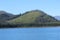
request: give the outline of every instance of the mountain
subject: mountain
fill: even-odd
[[[58,20],[60,20],[60,16],[56,16],[54,17]]]
[[[44,12],[40,10],[31,10],[33,11],[28,11],[24,13],[20,16],[12,20],[8,21],[10,23],[18,24],[18,23],[22,24],[21,23],[25,24],[25,23],[29,24],[30,23],[44,23],[51,22],[55,22],[59,20],[57,20],[53,17],[49,15],[48,15]]]
[[[0,11],[0,22],[8,20],[14,17],[14,15],[10,13],[8,13],[4,11]]]

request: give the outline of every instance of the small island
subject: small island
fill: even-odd
[[[46,27],[53,26],[60,26],[60,21],[51,16],[40,10],[30,10],[32,11],[28,11],[24,13],[22,13],[18,15],[14,15],[10,13],[8,13],[4,11],[0,11],[0,28],[9,28],[22,27],[41,27],[45,26],[43,27],[48,26]]]

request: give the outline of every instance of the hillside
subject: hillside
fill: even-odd
[[[48,22],[52,22],[59,21],[57,20],[53,17],[49,15],[48,15],[44,12],[40,10],[31,10],[33,11],[28,11],[23,14],[19,17],[9,21],[7,22],[16,24],[21,23],[41,23]]]
[[[14,15],[6,12],[4,11],[0,11],[0,22],[8,20],[14,17]]]
[[[56,19],[60,21],[60,16],[55,16]]]

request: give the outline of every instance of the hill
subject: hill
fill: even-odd
[[[6,28],[11,27],[9,28],[16,27],[40,27],[45,26],[43,27],[48,26],[60,26],[60,21],[59,21],[53,17],[40,10],[30,10],[32,11],[28,11],[22,14],[17,15],[15,16],[11,19],[1,23],[0,21],[0,28]]]
[[[60,21],[60,16],[55,16],[56,19]]]
[[[33,11],[28,11],[21,15],[21,16],[7,22],[16,24],[23,23],[43,23],[48,22],[52,22],[59,21],[57,20],[53,17],[49,15],[48,15],[44,12],[40,10],[31,10]]]
[[[10,19],[14,17],[14,15],[10,13],[8,13],[4,11],[0,11],[0,22],[9,20]]]

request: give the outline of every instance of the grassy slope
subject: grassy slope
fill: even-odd
[[[16,24],[14,23],[37,23],[35,22],[41,23],[41,21],[44,22],[44,21],[47,22],[53,22],[57,20],[55,18],[48,15],[43,12],[38,10],[33,10],[35,11],[31,11],[27,12],[23,15],[19,17],[9,21],[8,22]]]
[[[15,23],[33,23],[37,17],[41,15],[39,12],[31,12],[29,13],[24,15],[17,18],[10,21],[8,22]]]

